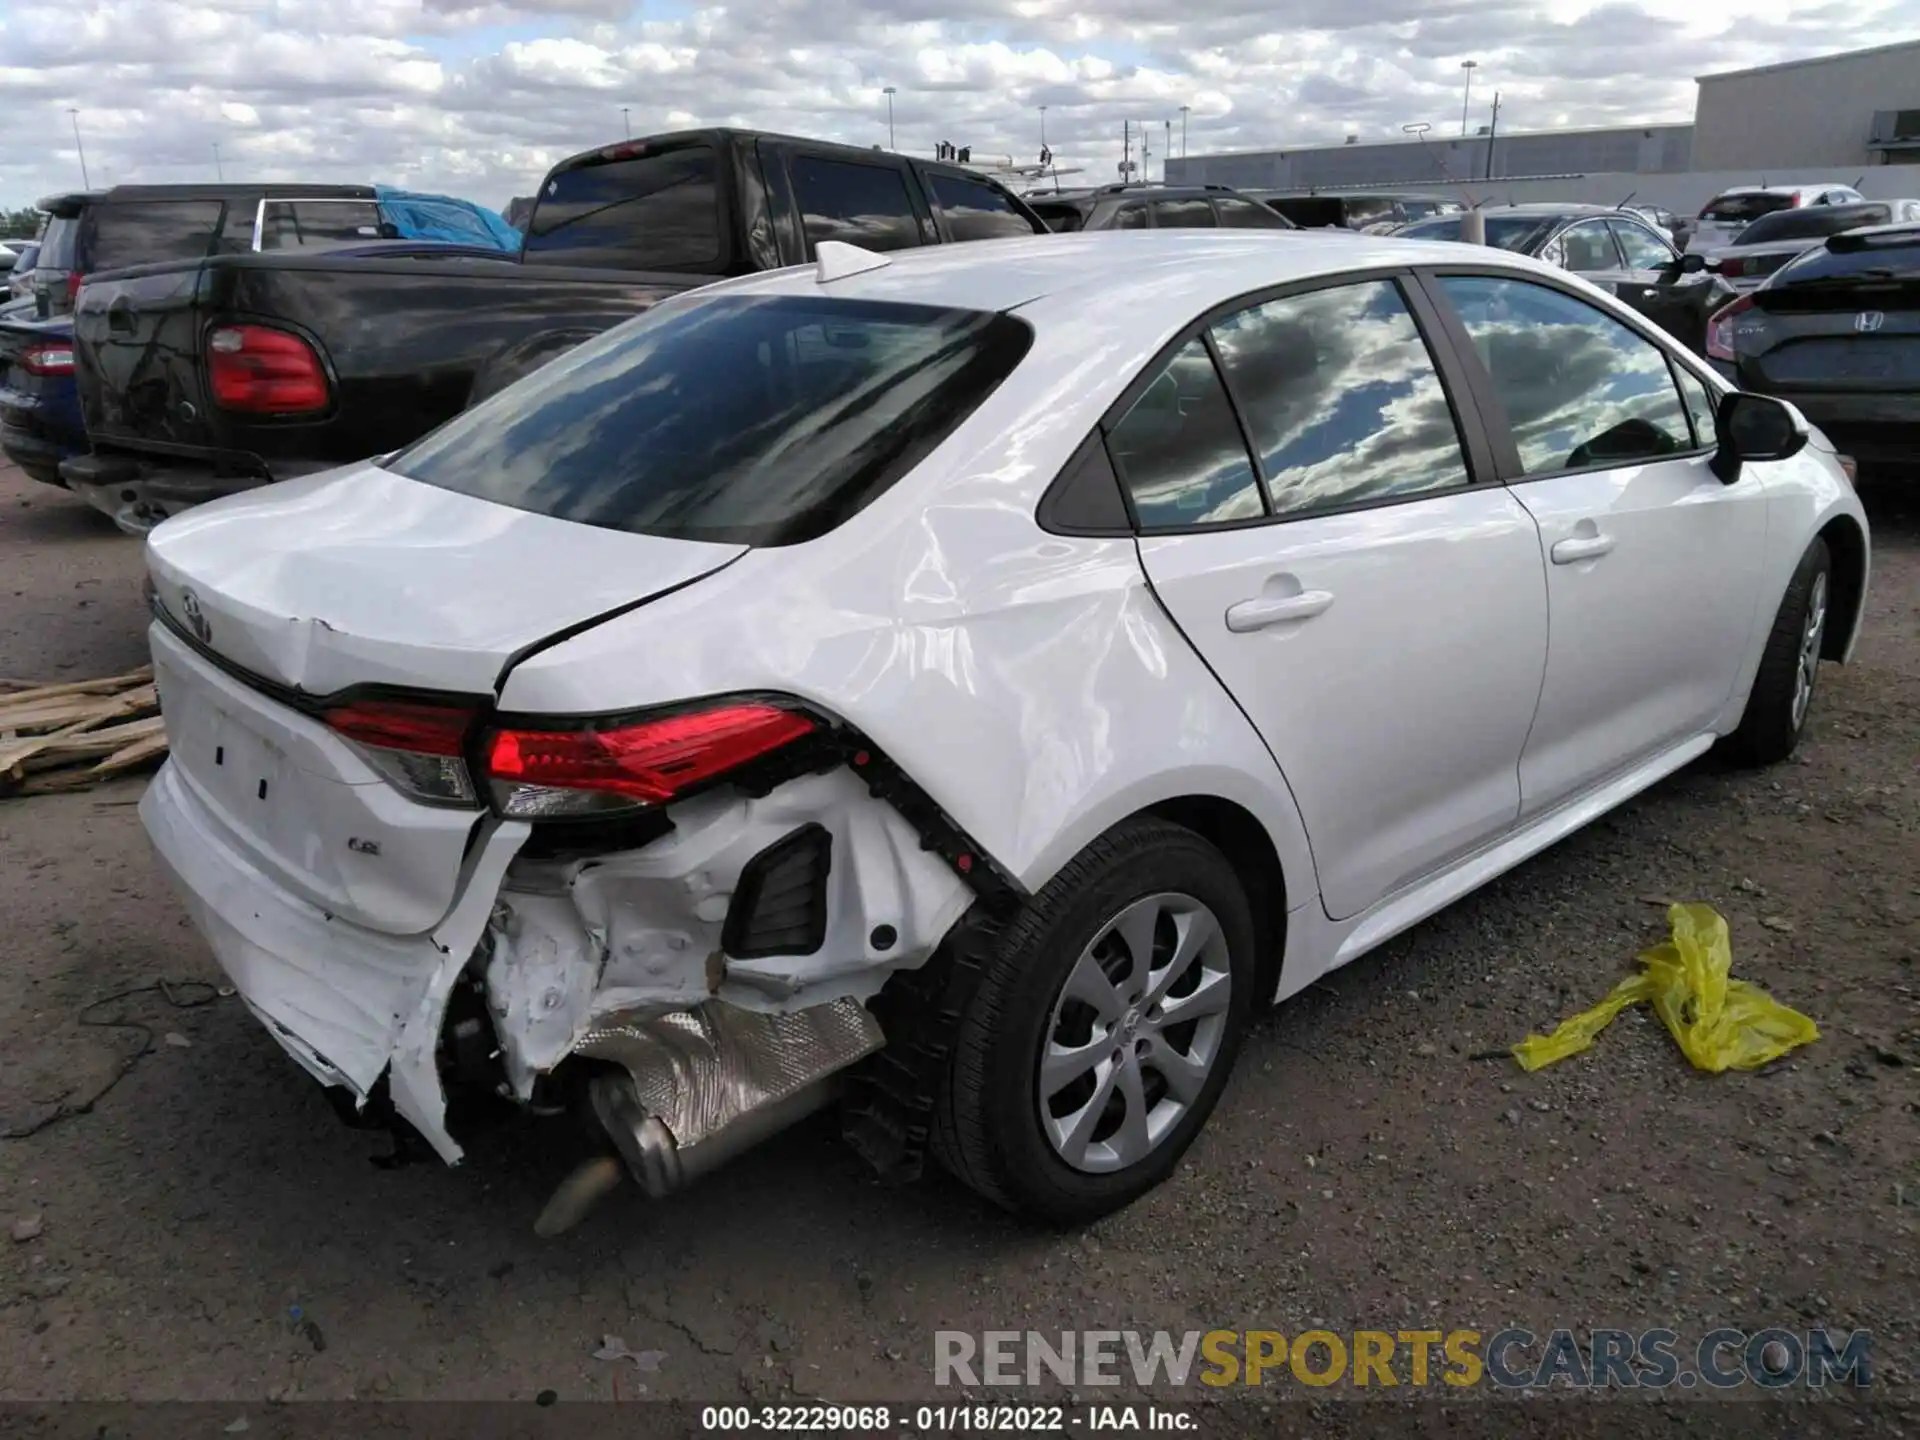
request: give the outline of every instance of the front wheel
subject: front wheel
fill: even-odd
[[[1775,615],[1739,727],[1723,743],[1737,761],[1755,765],[1776,764],[1792,755],[1804,729],[1817,680],[1827,625],[1831,587],[1831,560],[1825,541],[1816,537],[1798,564]]]
[[[1254,1001],[1255,931],[1250,905],[1229,862],[1201,836],[1165,821],[1129,820],[1081,853],[1032,901],[996,944],[960,1026],[937,1117],[936,1148],[947,1168],[984,1196],[1009,1209],[1063,1225],[1088,1221],[1122,1207],[1166,1179],[1207,1120],[1227,1080]]]

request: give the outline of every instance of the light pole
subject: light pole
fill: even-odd
[[[217,181],[224,184],[224,176],[221,158],[219,142],[212,142],[212,150],[215,161]]]
[[[630,107],[622,106],[621,108],[623,119],[623,127],[626,139],[631,140],[630,111]]]
[[[898,88],[890,85],[882,89],[887,101],[888,124],[889,136],[888,147],[890,151],[895,150],[894,105],[894,97]]]
[[[69,107],[68,112],[70,116],[79,160],[83,175],[83,187],[91,189],[88,174],[83,145],[77,123],[78,112],[77,108]]]
[[[1045,117],[1048,107],[1045,103],[1038,106],[1040,131],[1040,141],[1042,150],[1046,149]]]
[[[1478,65],[1477,61],[1469,59],[1460,63],[1465,77],[1461,128],[1460,135],[1465,136],[1467,132],[1472,76]]]

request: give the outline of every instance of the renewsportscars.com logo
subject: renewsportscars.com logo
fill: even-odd
[[[1037,1386],[1051,1382],[1071,1386],[1252,1386],[1292,1383],[1313,1387],[1429,1387],[1692,1389],[1846,1385],[1860,1390],[1872,1384],[1870,1331],[1816,1328],[1805,1331],[1716,1329],[1690,1342],[1671,1329],[1589,1331],[1584,1341],[1569,1328],[1542,1334],[1514,1327],[1487,1334],[1478,1330],[1308,1330],[1290,1336],[1280,1331],[1003,1331],[934,1333],[934,1381],[939,1386]]]

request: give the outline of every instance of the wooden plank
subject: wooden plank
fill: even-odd
[[[26,701],[36,701],[72,695],[113,693],[151,682],[153,678],[152,667],[148,665],[120,676],[74,682],[50,683],[19,681],[0,681],[0,687],[7,687],[10,692],[0,696],[0,707]]]
[[[164,732],[135,741],[99,762],[87,773],[101,778],[126,772],[165,755],[168,746]]]
[[[15,762],[15,770],[33,773],[112,755],[128,746],[158,736],[164,739],[164,723],[158,716],[103,729],[56,738],[49,736],[42,748]]]
[[[60,728],[84,720],[104,721],[158,708],[158,698],[154,685],[145,685],[112,695],[58,697],[20,707],[0,699],[0,731],[40,731]]]

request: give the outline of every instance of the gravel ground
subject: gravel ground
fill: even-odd
[[[0,1395],[24,1399],[559,1398],[678,1397],[710,1402],[801,1396],[927,1398],[935,1330],[1554,1328],[1866,1327],[1874,1332],[1875,1382],[1888,1399],[1911,1393],[1920,1273],[1920,721],[1920,491],[1892,486],[1867,496],[1877,524],[1872,611],[1854,667],[1825,667],[1808,742],[1795,762],[1767,775],[1732,773],[1706,760],[1263,1020],[1215,1119],[1171,1184],[1084,1235],[1034,1234],[935,1179],[903,1192],[876,1187],[823,1121],[787,1134],[681,1198],[657,1205],[624,1194],[560,1241],[536,1241],[530,1222],[568,1161],[552,1131],[531,1126],[488,1137],[462,1167],[377,1167],[384,1141],[346,1128],[235,1000],[176,1010],[152,990],[104,1010],[151,1028],[153,1045],[105,1095],[143,1033],[78,1023],[89,1001],[160,980],[213,980],[214,965],[151,867],[126,781],[90,793],[0,802],[0,910],[11,934],[0,1004],[0,1129],[97,1102],[0,1148],[0,1216],[39,1233],[0,1245]],[[1653,1019],[1631,1011],[1585,1056],[1535,1075],[1473,1057],[1595,1001],[1662,932],[1666,898],[1710,902],[1731,920],[1736,970],[1817,1019],[1823,1039],[1762,1073],[1708,1077],[1690,1070]],[[59,679],[114,673],[143,660],[137,547],[64,494],[0,472],[0,675]],[[656,1374],[592,1357],[606,1334],[665,1355]]]

